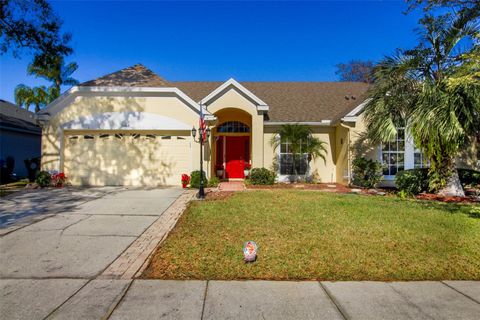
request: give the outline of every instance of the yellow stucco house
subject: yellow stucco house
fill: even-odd
[[[350,164],[352,157],[352,147],[364,131],[361,115],[368,85],[364,83],[338,82],[238,82],[233,79],[223,82],[174,82],[163,79],[142,65],[136,65],[71,88],[38,114],[38,118],[43,124],[42,149],[42,169],[64,171],[73,185],[127,185],[138,186],[179,185],[181,174],[200,169],[199,145],[191,136],[192,127],[198,128],[201,106],[212,133],[205,147],[204,167],[208,176],[217,175],[216,169],[223,168],[222,179],[243,179],[243,165],[248,162],[253,167],[275,168],[279,181],[287,180],[293,172],[288,143],[274,151],[270,143],[272,136],[284,123],[299,123],[309,125],[316,136],[326,143],[328,150],[326,162],[320,159],[310,164],[309,173],[321,182],[348,184],[350,177]],[[425,161],[400,129],[397,141],[366,151],[385,164],[385,180],[392,179],[398,170],[422,166]]]

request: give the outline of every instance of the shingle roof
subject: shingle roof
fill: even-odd
[[[335,121],[346,115],[357,106],[362,103],[365,98],[369,85],[365,83],[357,82],[241,82],[241,84],[269,105],[270,109],[268,113],[270,122],[318,122],[322,120],[330,120]],[[177,87],[188,95],[194,100],[199,101],[222,84],[222,82],[171,82],[173,86]]]
[[[36,123],[34,117],[34,113],[21,108],[7,101],[0,99],[0,129],[5,130],[20,130],[24,132],[28,132],[34,134],[41,134],[41,129]]]
[[[322,120],[330,120],[335,121],[346,115],[357,106],[362,103],[365,98],[369,85],[361,82],[240,82],[250,91],[268,104],[270,108],[268,115],[269,121],[276,122],[318,122]],[[122,86],[145,87],[176,87],[196,101],[200,101],[224,82],[207,81],[179,82],[180,81],[171,82],[163,79],[143,65],[139,64],[81,84],[83,86]]]
[[[168,81],[165,80],[152,71],[141,64],[136,64],[136,65],[117,71],[99,78],[82,83],[80,86],[117,86],[140,87],[166,87],[170,86]]]
[[[20,130],[22,131],[40,135],[41,133],[41,128],[35,125],[30,122],[20,119],[1,114],[0,115],[0,128],[3,130]]]

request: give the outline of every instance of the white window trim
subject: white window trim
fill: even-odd
[[[405,139],[404,162],[404,170],[413,169],[414,169],[414,155],[415,147],[414,143],[413,138],[410,133],[405,130]],[[383,158],[382,147],[380,144],[377,149],[377,153],[379,161],[383,166]],[[388,181],[392,181],[395,179],[395,175],[383,175],[383,180]]]
[[[290,178],[292,177],[296,177],[296,178],[300,177],[304,177],[306,175],[302,174],[295,175],[293,174],[280,174],[281,171],[280,166],[281,150],[281,146],[279,143],[278,149],[277,147],[276,153],[278,168],[277,173],[276,171],[277,177],[277,182],[290,182]],[[280,138],[277,134],[277,142]],[[310,173],[306,176],[309,177],[311,176]]]

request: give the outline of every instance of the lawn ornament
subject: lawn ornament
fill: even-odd
[[[244,261],[247,262],[253,262],[256,260],[257,252],[257,246],[255,242],[253,241],[248,241],[244,243],[243,251],[244,257]]]

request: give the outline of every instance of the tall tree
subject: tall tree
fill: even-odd
[[[373,79],[373,73],[374,65],[373,61],[352,60],[347,63],[340,63],[336,65],[336,75],[338,75],[340,81],[363,82],[368,83],[372,83]]]
[[[11,51],[13,55],[19,57],[20,51],[27,50],[31,54],[35,56],[40,55],[67,55],[72,53],[72,49],[68,44],[71,38],[70,33],[61,33],[60,29],[62,25],[62,21],[55,15],[51,6],[46,0],[0,0],[0,52],[1,54]]]
[[[429,11],[433,9],[440,8],[453,8],[456,12],[463,11],[471,11],[480,10],[480,4],[478,0],[405,0],[409,5],[409,11],[422,6],[424,11]]]
[[[40,111],[45,105],[52,101],[51,97],[52,95],[51,88],[47,89],[45,86],[33,87],[29,87],[23,84],[19,84],[15,89],[15,101],[18,106],[24,107],[28,110],[31,105],[34,105],[36,112]]]
[[[272,138],[270,142],[275,151],[283,144],[288,142],[289,148],[292,157],[294,177],[298,177],[298,167],[301,161],[305,161],[303,156],[307,155],[307,169],[305,173],[305,177],[309,174],[308,166],[311,161],[317,158],[320,158],[326,161],[327,150],[325,144],[325,142],[313,136],[311,129],[309,126],[298,124],[283,124],[281,127]]]
[[[43,78],[51,82],[53,89],[51,98],[54,99],[60,95],[62,85],[72,86],[78,84],[78,80],[74,79],[71,75],[77,70],[78,66],[74,61],[66,65],[63,56],[37,56],[34,60],[28,67],[28,74]]]
[[[398,50],[395,55],[382,60],[376,69],[374,85],[370,92],[370,100],[365,109],[365,118],[369,136],[375,143],[393,140],[398,126],[405,126],[413,137],[416,144],[430,161],[431,165],[429,172],[430,189],[441,194],[464,195],[455,166],[455,158],[463,146],[480,132],[480,85],[478,52],[479,40],[479,31],[475,22],[475,13],[471,11],[463,11],[455,18],[445,15],[435,17],[427,14],[421,21],[420,44],[412,50]],[[468,37],[473,43],[469,49],[458,44]]]

